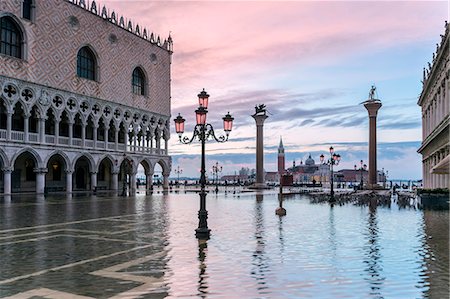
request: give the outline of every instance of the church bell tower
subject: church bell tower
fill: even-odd
[[[285,156],[283,144],[282,139],[280,136],[280,141],[278,149],[278,173],[281,174],[285,172]]]

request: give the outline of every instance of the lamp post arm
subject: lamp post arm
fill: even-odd
[[[198,128],[202,126],[200,125],[196,125],[194,129],[194,131],[192,136],[190,139],[188,136],[184,136],[184,137],[180,135],[179,137],[179,141],[184,144],[191,144],[198,135],[200,139],[201,137],[201,128]]]
[[[228,139],[228,135],[225,136],[223,135],[216,136],[215,132],[211,124],[206,124],[205,127],[207,129],[206,138],[207,140],[211,135],[216,142],[223,143],[227,141]]]

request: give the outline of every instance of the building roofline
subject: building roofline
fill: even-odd
[[[440,62],[446,58],[444,55],[446,51],[448,51],[450,39],[449,29],[450,25],[446,20],[445,25],[445,31],[444,35],[441,35],[441,40],[440,45],[436,44],[437,48],[435,53],[433,53],[433,58],[432,63],[428,62],[428,69],[424,68],[423,71],[423,81],[422,79],[423,86],[422,91],[420,95],[418,100],[417,105],[422,106],[426,95],[429,88],[432,88],[430,83],[434,81],[433,78],[437,72],[437,68]]]
[[[154,32],[148,33],[146,28],[143,28],[142,33],[140,26],[136,23],[133,29],[133,23],[131,20],[127,20],[122,16],[118,17],[114,11],[110,12],[104,5],[100,10],[100,4],[96,5],[98,4],[93,0],[90,4],[89,8],[89,1],[87,5],[85,0],[65,0],[63,1],[69,3],[106,21],[152,44],[162,49],[167,51],[171,54],[173,51],[173,41],[170,33],[168,37],[162,41],[160,36],[153,33]]]

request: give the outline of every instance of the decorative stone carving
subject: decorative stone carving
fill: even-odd
[[[39,100],[38,99],[40,105],[44,106],[48,106],[50,103],[50,94],[45,90],[41,90],[41,94]]]

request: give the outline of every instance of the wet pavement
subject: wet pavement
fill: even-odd
[[[139,195],[132,197],[119,197],[107,195],[89,196],[51,196],[47,197],[21,196],[0,199],[0,298],[268,298],[447,298],[449,290],[449,212],[400,208],[395,205],[370,210],[366,207],[349,205],[330,207],[327,203],[311,204],[307,196],[298,194],[284,201],[288,216],[280,218],[274,214],[278,204],[276,194],[270,191],[261,196],[250,193],[209,194],[207,198],[208,223],[212,233],[210,240],[198,242],[193,231],[197,227],[198,195],[194,193]]]

